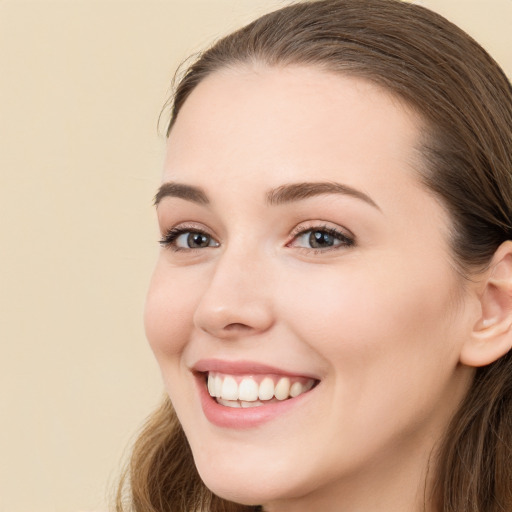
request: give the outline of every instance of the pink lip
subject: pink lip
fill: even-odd
[[[269,374],[293,377],[304,377],[319,380],[317,376],[308,374],[284,370],[276,367],[256,362],[248,361],[226,361],[214,359],[206,359],[196,362],[191,369],[195,372],[215,372],[233,375]]]
[[[260,425],[286,413],[299,406],[306,400],[314,389],[296,397],[262,406],[249,408],[232,408],[220,405],[208,393],[204,380],[204,376],[198,375],[196,380],[203,411],[208,421],[217,426],[225,428],[240,429],[249,429]]]
[[[225,428],[240,429],[247,429],[256,427],[277,417],[288,413],[308,400],[315,388],[297,397],[257,407],[247,408],[231,408],[219,404],[212,398],[208,392],[205,380],[205,373],[210,371],[235,375],[266,374],[275,374],[279,375],[305,377],[301,374],[284,371],[275,367],[253,362],[229,362],[217,360],[201,360],[193,366],[197,388],[199,393],[202,408],[206,418],[214,425]]]

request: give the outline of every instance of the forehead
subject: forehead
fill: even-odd
[[[273,68],[262,66],[246,67],[217,71],[201,82],[187,99],[170,134],[163,181],[185,179],[199,184],[210,181],[227,183],[243,179],[265,180],[269,186],[279,186],[282,181],[310,180],[313,173],[315,179],[343,181],[352,186],[366,186],[364,182],[396,178],[389,175],[390,166],[403,172],[405,167],[412,169],[419,167],[418,147],[420,123],[416,115],[394,96],[371,82],[349,76],[334,74],[308,67]]]

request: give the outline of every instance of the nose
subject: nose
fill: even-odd
[[[198,304],[194,314],[194,324],[201,330],[216,338],[223,339],[232,339],[264,333],[273,325],[274,319],[273,315],[271,295],[272,289],[268,284],[271,280],[270,269],[265,264],[263,258],[251,258],[244,254],[231,254],[227,252],[216,261],[209,277],[209,281],[205,291]]]

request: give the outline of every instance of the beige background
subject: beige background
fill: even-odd
[[[166,97],[172,73],[178,62],[217,36],[284,2],[277,0],[96,0],[0,0],[0,512],[106,511],[107,490],[117,476],[123,452],[141,422],[159,400],[161,392],[158,370],[145,343],[141,319],[146,286],[156,253],[158,238],[151,203],[159,179],[164,139],[156,131],[158,113]],[[512,75],[512,0],[427,0],[421,3],[440,11],[474,35]]]

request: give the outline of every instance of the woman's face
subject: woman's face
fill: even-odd
[[[186,102],[169,137],[162,188],[159,193],[157,211],[163,242],[148,296],[145,321],[148,338],[160,366],[167,390],[189,440],[200,475],[213,492],[240,503],[319,503],[343,491],[344,499],[364,488],[375,496],[391,482],[400,481],[404,493],[416,492],[433,445],[468,387],[471,372],[458,363],[461,344],[471,330],[468,294],[452,265],[448,243],[449,219],[441,206],[420,182],[419,121],[403,104],[370,82],[299,67],[281,69],[259,67],[217,72],[200,83]]]

